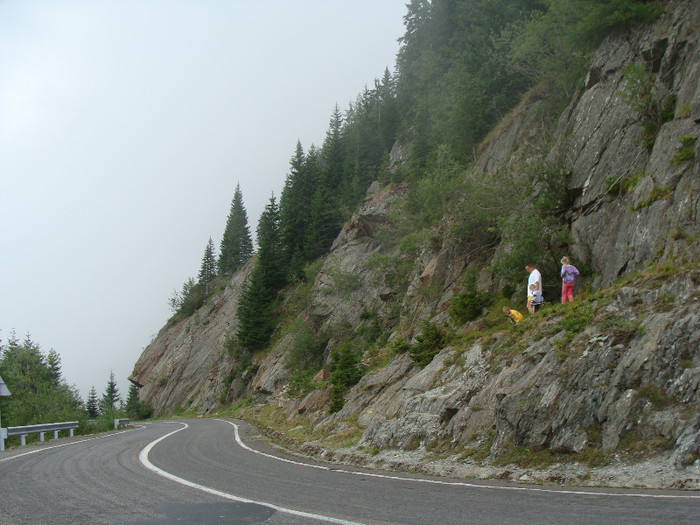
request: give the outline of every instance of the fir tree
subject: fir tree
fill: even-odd
[[[99,415],[99,411],[98,398],[96,390],[94,386],[92,386],[88,394],[86,402],[86,410],[87,414],[90,419],[96,419]]]
[[[217,267],[216,258],[214,252],[215,248],[212,239],[210,237],[205,250],[202,261],[200,271],[198,276],[199,284],[205,286],[205,294],[208,295],[209,291],[209,284],[216,276]]]
[[[345,153],[341,138],[341,134],[343,123],[343,119],[337,104],[336,104],[330,119],[329,125],[324,142],[322,151],[323,165],[323,182],[327,188],[340,189],[344,181],[343,170]]]
[[[330,205],[334,202],[331,190],[320,184],[316,189],[309,210],[309,223],[304,241],[306,248],[307,255],[309,260],[314,260],[327,252],[330,248],[334,239],[337,237],[341,227],[342,217],[337,206]]]
[[[243,204],[242,195],[239,184],[237,184],[222,240],[220,246],[220,252],[218,262],[218,272],[223,275],[232,273],[239,269],[250,257],[253,252],[253,245],[248,224],[247,214]]]
[[[57,384],[61,382],[62,377],[61,368],[61,361],[60,357],[54,349],[50,349],[48,353],[46,359],[46,363],[48,367],[52,380]]]
[[[117,409],[122,402],[116,383],[113,371],[110,371],[109,380],[105,390],[99,402],[99,410],[102,415],[106,414]]]
[[[286,283],[281,252],[280,229],[280,218],[279,209],[274,195],[272,195],[260,218],[256,232],[257,236],[258,252],[258,259],[256,265],[261,267],[263,271],[264,281],[265,286],[274,292],[282,288]]]
[[[53,421],[67,421],[79,419],[82,411],[82,401],[76,389],[67,385],[60,375],[60,356],[53,350],[46,356],[41,350],[40,346],[32,341],[29,334],[21,344],[13,334],[6,344],[0,343],[0,374],[12,392],[12,396],[0,397],[0,408],[5,426],[14,426],[45,423]]]
[[[237,338],[240,345],[249,350],[256,350],[264,347],[269,341],[275,326],[273,304],[277,291],[285,285],[285,274],[280,253],[279,218],[279,213],[274,194],[260,217],[257,232],[257,240],[259,248],[257,261],[240,299],[237,310],[238,324]]]
[[[129,389],[125,406],[125,410],[129,418],[134,419],[143,419],[149,417],[152,411],[150,407],[139,399],[138,394],[139,387],[135,384],[131,382]]]
[[[286,178],[284,188],[280,200],[279,210],[280,216],[280,240],[282,248],[284,262],[291,280],[296,280],[302,276],[304,264],[308,261],[305,243],[309,220],[309,212],[315,186],[318,182],[316,173],[317,161],[316,150],[312,147],[307,157],[305,155],[300,142],[297,142],[296,152],[290,161],[290,171]]]

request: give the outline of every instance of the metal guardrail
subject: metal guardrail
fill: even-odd
[[[74,431],[79,425],[78,421],[66,422],[18,426],[0,429],[0,450],[4,450],[4,440],[6,437],[19,435],[21,447],[26,445],[26,436],[30,434],[39,433],[40,441],[45,441],[45,433],[53,431],[54,435],[54,440],[58,438],[59,431],[64,430],[69,430],[70,437],[73,437]]]
[[[129,418],[115,418],[114,421],[114,428],[115,430],[121,427],[124,428],[128,426],[130,421]]]

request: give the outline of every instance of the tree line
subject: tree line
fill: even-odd
[[[252,352],[267,345],[279,319],[275,307],[280,289],[305,278],[304,267],[328,252],[341,227],[364,196],[372,180],[409,182],[404,232],[430,229],[448,212],[459,218],[452,234],[460,242],[491,250],[501,241],[511,246],[492,266],[505,279],[515,279],[514,268],[544,245],[551,253],[545,255],[555,261],[555,253],[566,241],[565,227],[558,218],[565,206],[565,166],[539,164],[524,174],[503,173],[480,178],[468,174],[480,141],[535,85],[549,102],[543,109],[543,118],[553,122],[580,84],[591,53],[606,34],[658,16],[661,2],[636,0],[410,0],[404,20],[405,29],[393,73],[388,69],[341,111],[337,104],[332,110],[323,144],[306,148],[297,142],[279,199],[272,194],[257,224],[257,257],[238,306],[237,345]],[[217,281],[241,268],[253,254],[253,245],[241,191],[237,185],[217,259],[211,238],[207,243],[198,279],[189,279],[170,301],[176,318],[191,316],[217,287]],[[397,141],[410,149],[409,161],[399,169],[390,169],[390,152]],[[532,203],[531,209],[513,208],[512,202]],[[527,231],[516,228],[523,216],[528,219]],[[512,188],[501,195],[493,187]],[[473,206],[478,195],[486,206]]]
[[[93,385],[85,401],[82,400],[76,387],[68,384],[63,376],[60,355],[52,349],[46,352],[27,335],[22,342],[12,333],[6,342],[0,342],[0,375],[11,391],[11,396],[0,397],[0,411],[3,426],[15,426],[76,420],[80,422],[78,433],[85,433],[113,428],[113,419],[117,417],[129,417],[133,419],[149,417],[151,409],[139,401],[137,386],[132,384],[125,404],[118,390],[113,372],[111,372],[103,394],[99,398]]]

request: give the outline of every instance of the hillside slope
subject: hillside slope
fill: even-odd
[[[499,285],[484,262],[465,246],[450,241],[455,218],[448,216],[413,256],[400,249],[395,214],[407,191],[405,184],[372,185],[364,201],[341,232],[308,289],[289,290],[283,307],[317,332],[329,334],[328,349],[345,334],[380,327],[392,332],[387,343],[369,347],[362,360],[367,372],[346,394],[343,409],[329,416],[330,385],[320,382],[307,396],[289,396],[290,374],[284,360],[298,343],[292,324],[280,328],[269,351],[252,357],[225,350],[227,339],[235,331],[237,301],[249,267],[234,276],[226,289],[215,295],[193,318],[165,326],[137,362],[130,379],[143,387],[139,395],[161,414],[193,409],[204,412],[247,398],[245,413],[261,422],[298,429],[295,437],[317,451],[354,443],[358,446],[327,453],[352,461],[379,459],[391,464],[389,450],[413,452],[424,464],[427,456],[449,458],[454,473],[461,464],[488,468],[486,475],[515,476],[501,465],[566,462],[599,466],[620,458],[638,461],[654,457],[663,473],[652,485],[700,488],[700,285],[698,281],[700,189],[700,162],[696,162],[700,132],[700,4],[675,0],[655,24],[624,34],[609,36],[594,56],[585,83],[555,125],[542,119],[544,96],[535,89],[482,146],[475,166],[483,174],[518,168],[540,158],[564,166],[569,204],[566,216],[573,239],[570,256],[590,269],[586,284],[592,291],[585,301],[566,308],[552,304],[514,329],[487,320],[495,315],[462,326],[426,367],[417,365],[398,342],[415,342],[427,320],[436,326],[449,321],[447,309],[469,271],[476,271],[479,289],[496,289]],[[630,63],[653,78],[652,89],[633,96],[650,96],[670,107],[649,138],[649,117],[623,98],[630,80]],[[394,158],[399,163],[403,145],[395,145]],[[558,275],[544,275],[545,283],[556,283]],[[585,482],[585,475],[578,472],[572,481]],[[302,293],[301,307],[289,304]],[[637,478],[619,483],[645,483]]]

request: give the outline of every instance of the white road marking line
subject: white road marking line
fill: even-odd
[[[253,453],[290,464],[345,474],[381,478],[387,479],[440,485],[451,486],[459,486],[471,488],[514,491],[539,492],[556,494],[616,497],[630,497],[672,499],[700,499],[700,495],[689,495],[629,493],[617,493],[562,489],[551,489],[539,487],[505,486],[436,480],[421,478],[409,478],[369,472],[359,472],[306,463],[277,456],[253,449],[245,444],[240,437],[238,425],[233,422],[221,419],[216,419],[234,426],[235,441],[243,448]]]
[[[180,422],[183,426],[155,440],[143,448],[138,458],[146,468],[165,478],[183,485],[217,496],[233,501],[244,503],[250,503],[264,506],[280,512],[300,517],[342,525],[363,525],[362,523],[349,521],[330,517],[296,510],[280,506],[267,502],[253,500],[241,497],[193,482],[187,480],[174,475],[152,464],[148,458],[149,453],[157,444],[178,432],[182,431],[189,427],[188,423]]]

